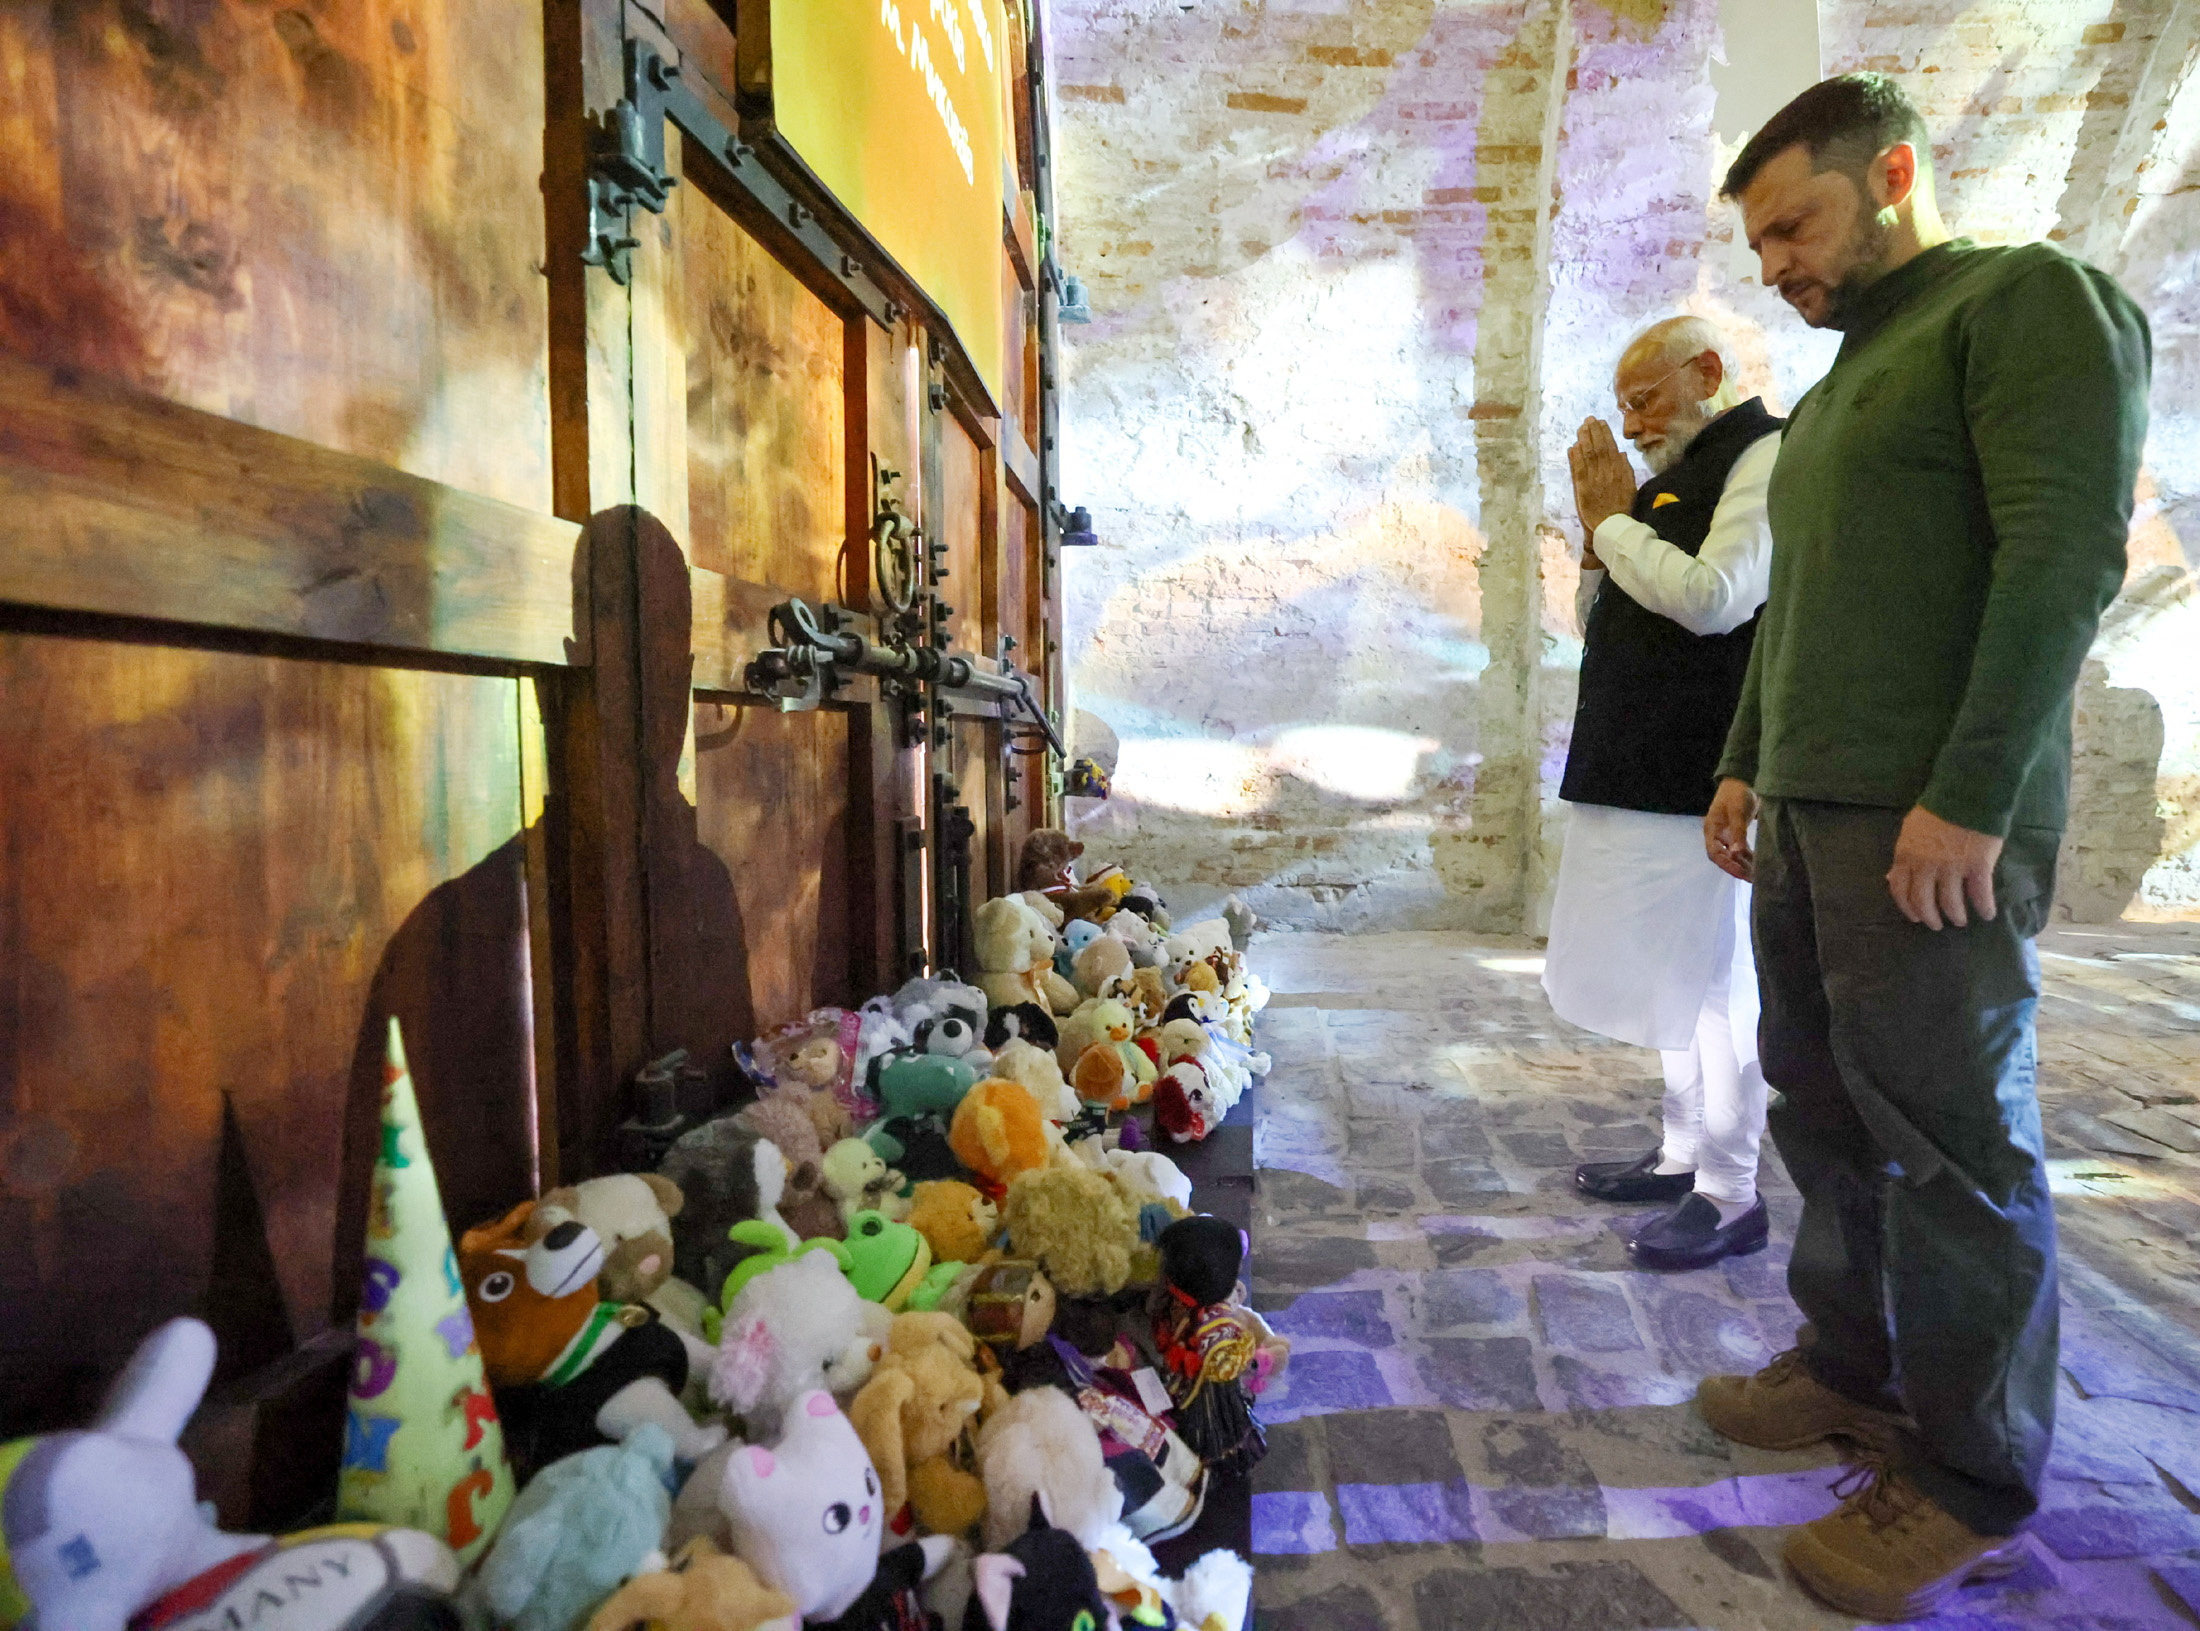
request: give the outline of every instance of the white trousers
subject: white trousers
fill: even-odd
[[[1730,923],[1697,1019],[1695,1035],[1686,1049],[1660,1050],[1665,1082],[1662,1154],[1667,1165],[1695,1168],[1695,1191],[1717,1201],[1738,1205],[1754,1198],[1760,1142],[1765,1124],[1768,1090],[1756,1049],[1759,1001],[1747,926],[1748,893],[1739,892],[1739,921]]]
[[[1710,1198],[1738,1205],[1752,1198],[1767,1095],[1756,1047],[1758,994],[1748,928],[1750,890],[1707,861],[1698,818],[1572,804],[1551,916],[1544,985],[1558,1016],[1576,1025],[1660,1052],[1666,1078],[1664,1155],[1671,1164],[1695,1168],[1697,1189]]]

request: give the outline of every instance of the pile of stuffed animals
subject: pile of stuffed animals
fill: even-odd
[[[1264,1449],[1253,1404],[1290,1352],[1245,1301],[1240,1231],[1191,1209],[1192,1183],[1161,1148],[1205,1138],[1269,1062],[1251,1043],[1266,990],[1243,962],[1252,922],[1241,907],[1178,929],[1155,892],[1113,867],[1080,881],[1077,843],[1052,830],[1032,834],[1018,868],[1023,890],[978,909],[974,982],[923,977],[854,1011],[824,1010],[736,1052],[756,1099],[682,1133],[654,1172],[612,1174],[554,1190],[462,1232],[443,1258],[455,1310],[458,1291],[520,1491],[462,1569],[459,1534],[353,1523],[278,1540],[222,1534],[192,1502],[191,1469],[174,1443],[214,1368],[213,1337],[180,1320],[149,1337],[93,1429],[1,1447],[0,1624],[64,1631],[227,1624],[271,1579],[344,1581],[312,1607],[245,1617],[295,1631],[636,1631],[939,1631],[1242,1630],[1251,1571],[1234,1552],[1213,1551],[1170,1580],[1147,1548],[1192,1528],[1215,1477],[1244,1470]]]

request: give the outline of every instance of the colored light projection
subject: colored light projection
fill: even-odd
[[[779,132],[823,183],[939,307],[987,388],[999,400],[1004,366],[1002,118],[1007,36],[999,0],[773,0],[771,12],[773,111]]]

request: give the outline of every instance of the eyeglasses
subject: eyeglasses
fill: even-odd
[[[1618,403],[1624,415],[1639,414],[1647,402],[1662,385],[1693,365],[1698,359],[1693,355],[1672,369],[1665,375],[1628,397],[1619,398]]]

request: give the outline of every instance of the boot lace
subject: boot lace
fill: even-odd
[[[1863,1518],[1875,1529],[1906,1526],[1921,1510],[1921,1494],[1893,1470],[1886,1457],[1876,1454],[1864,1454],[1831,1485],[1831,1492],[1844,1503],[1845,1510]]]
[[[1761,1385],[1768,1387],[1779,1387],[1791,1380],[1801,1366],[1801,1350],[1797,1347],[1792,1347],[1778,1354],[1757,1372],[1755,1380]]]

